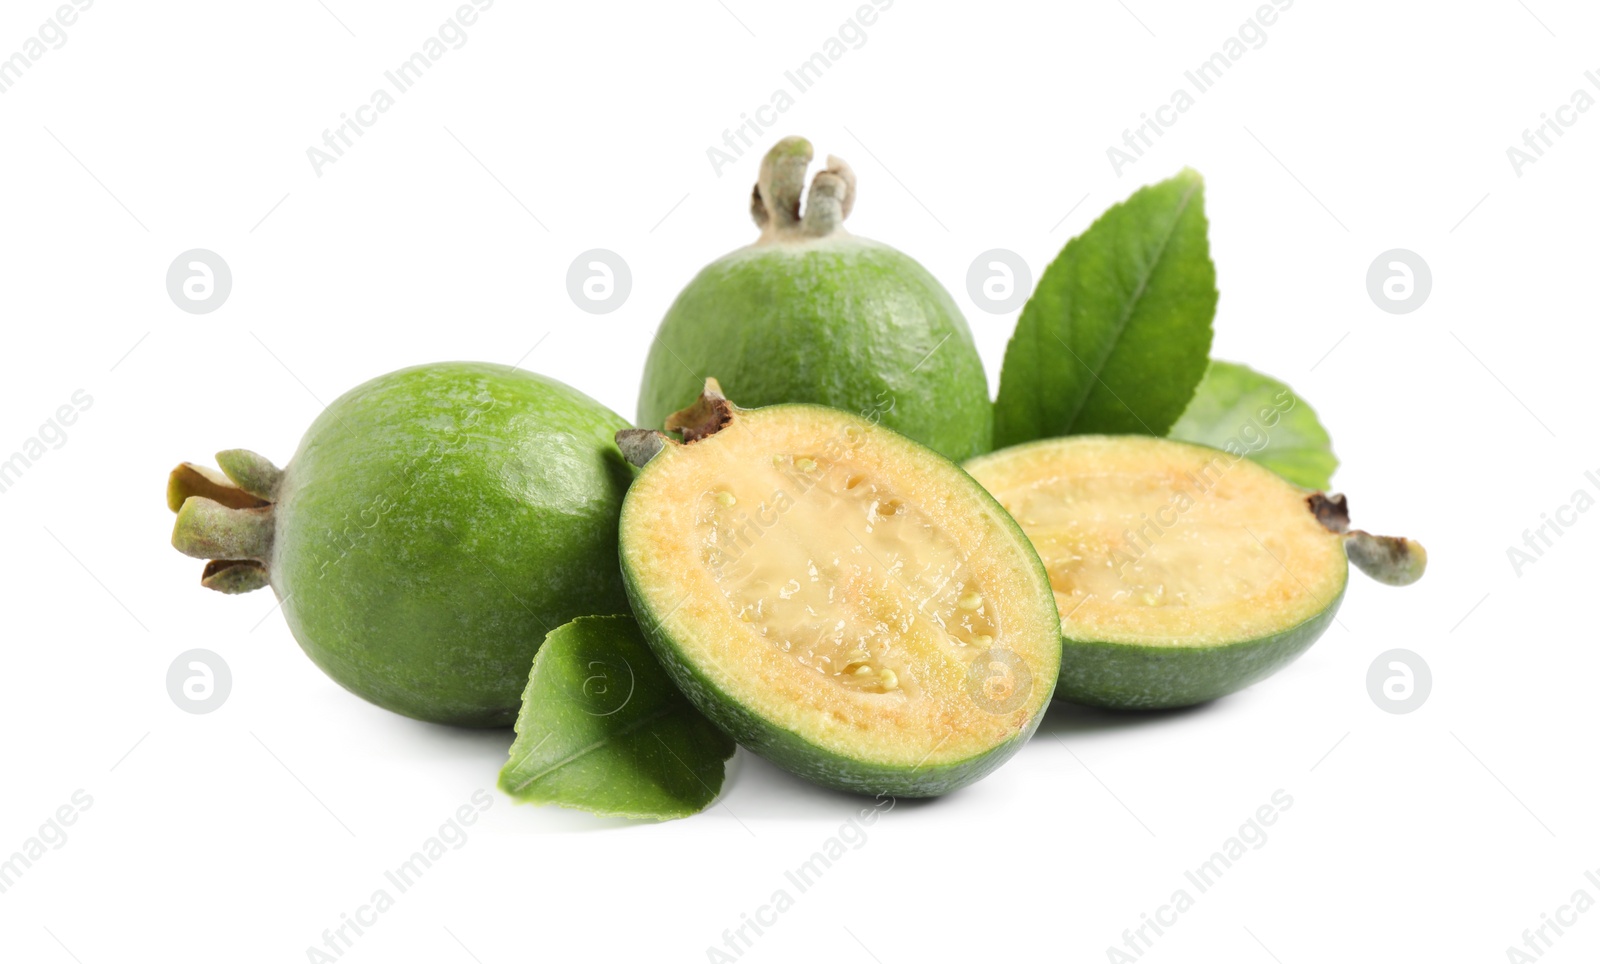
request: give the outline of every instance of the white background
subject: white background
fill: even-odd
[[[4,326],[0,456],[19,448],[79,388],[94,404],[0,499],[4,604],[0,857],[20,845],[80,788],[94,798],[67,836],[0,897],[1,957],[22,962],[299,961],[480,787],[495,801],[469,835],[342,955],[344,961],[703,960],[863,803],[809,786],[741,751],[720,804],[691,820],[644,826],[513,804],[492,788],[511,735],[429,727],[367,705],[324,678],[295,646],[268,592],[228,598],[197,586],[199,563],[172,552],[162,486],[172,464],[241,445],[285,461],[322,404],[365,379],[408,364],[455,358],[515,363],[563,379],[630,417],[649,337],[671,298],[702,264],[754,237],[745,209],[758,151],[716,175],[706,154],[852,15],[857,3],[514,4],[501,0],[337,163],[315,174],[306,153],[454,12],[451,1],[300,0],[250,7],[182,0],[156,5],[97,3],[0,100],[0,287]],[[1593,414],[1600,109],[1589,112],[1519,178],[1505,152],[1600,69],[1600,10],[1577,2],[1295,3],[1145,157],[1116,176],[1105,152],[1251,16],[1255,2],[900,3],[760,140],[797,132],[854,163],[862,186],[851,229],[910,251],[948,285],[967,314],[994,383],[1014,317],[980,311],[964,281],[978,252],[1007,247],[1038,272],[1106,206],[1188,164],[1203,173],[1221,296],[1214,353],[1284,377],[1315,405],[1333,435],[1358,525],[1424,540],[1433,568],[1407,591],[1354,579],[1337,628],[1272,681],[1192,712],[1118,716],[1054,706],[1034,741],[993,777],[938,802],[900,804],[743,954],[746,961],[1102,960],[1279,788],[1294,799],[1269,834],[1144,953],[1147,961],[1497,961],[1582,887],[1596,868],[1593,577],[1600,513],[1589,512],[1519,577],[1506,554],[1600,469]],[[168,264],[191,247],[218,251],[233,269],[232,297],[207,316],[179,312],[164,290]],[[209,716],[181,712],[164,685],[169,662],[194,646],[222,653],[235,678],[230,700]],[[579,311],[564,284],[574,255],[595,246],[619,252],[632,268],[632,296],[610,315]],[[1364,279],[1377,253],[1399,246],[1422,254],[1434,273],[1431,298],[1410,315],[1375,308]],[[1368,664],[1400,646],[1432,666],[1433,694],[1411,715],[1384,713],[1367,694]],[[0,57],[21,49],[55,5],[13,0],[0,11]],[[1600,911],[1589,910],[1544,955],[1548,961],[1592,960],[1600,949]]]

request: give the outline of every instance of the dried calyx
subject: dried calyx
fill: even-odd
[[[1350,520],[1346,497],[1341,494],[1328,494],[1317,492],[1307,497],[1308,506],[1319,523],[1331,532],[1344,536],[1347,558],[1367,576],[1385,585],[1404,586],[1417,581],[1426,570],[1427,552],[1420,543],[1405,537],[1377,536],[1362,530],[1349,528]]]
[[[669,416],[665,424],[666,432],[649,429],[626,429],[615,433],[616,444],[630,463],[641,468],[667,445],[691,444],[717,433],[732,423],[737,408],[723,395],[716,379],[707,377],[701,395],[688,407]],[[677,433],[678,438],[666,433]]]
[[[801,196],[804,191],[806,170],[813,158],[812,145],[805,138],[790,136],[782,139],[765,155],[751,199],[751,215],[762,231],[761,241],[801,238],[818,238],[843,232],[842,224],[852,210],[856,188],[855,173],[845,161],[830,155],[826,167],[813,177],[802,215]]]
[[[192,463],[182,463],[170,473],[167,491],[167,504],[177,515],[171,544],[186,555],[207,560],[201,582],[204,587],[231,594],[253,591],[269,585],[267,565],[270,559],[274,534],[273,506],[283,472],[261,455],[237,448],[216,454],[220,471]]]

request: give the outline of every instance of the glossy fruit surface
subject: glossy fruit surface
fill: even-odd
[[[753,208],[762,232],[757,241],[708,265],[684,289],[664,317],[648,355],[637,414],[641,426],[659,429],[670,414],[694,402],[706,377],[715,377],[729,394],[750,408],[787,402],[808,402],[837,408],[885,425],[955,460],[989,451],[993,417],[985,373],[964,317],[947,291],[916,261],[892,247],[851,235],[841,226],[854,201],[855,176],[837,157],[814,180],[804,216],[800,215],[800,195],[812,147],[800,138],[786,138],[766,156]]]
[[[576,616],[627,612],[615,551],[618,512],[633,470],[618,455],[611,436],[626,423],[594,400],[554,380],[500,365],[447,362],[406,369],[371,380],[340,397],[316,419],[285,469],[241,449],[218,454],[225,475],[187,464],[172,473],[168,503],[179,513],[173,544],[188,554],[208,559],[204,584],[231,593],[272,585],[295,638],[314,662],[343,687],[396,713],[436,722],[484,726],[513,723],[534,655],[547,632]]]

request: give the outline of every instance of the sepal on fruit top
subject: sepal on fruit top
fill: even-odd
[[[616,433],[615,440],[625,457],[634,465],[641,468],[669,444],[686,444],[695,442],[714,434],[730,425],[737,409],[724,395],[716,378],[707,377],[700,395],[692,405],[669,416],[665,423],[666,432],[647,429],[625,429]],[[674,438],[669,432],[676,432],[682,439]]]
[[[939,281],[911,257],[888,245],[852,234],[844,225],[856,202],[856,175],[847,163],[830,155],[821,170],[807,171],[814,154],[810,141],[792,135],[777,142],[764,156],[747,207],[761,233],[751,242],[707,264],[682,290],[663,318],[648,356],[640,388],[636,425],[655,430],[700,393],[704,372],[714,372],[739,402],[752,409],[787,403],[813,403],[868,417],[958,462],[991,450],[992,408],[982,362],[960,309]],[[658,443],[641,436],[627,444],[640,456],[652,454]]]
[[[811,143],[799,136],[788,136],[779,141],[763,158],[758,180],[752,192],[751,217],[762,230],[761,242],[795,235],[817,238],[840,232],[853,207],[856,189],[855,173],[846,162],[830,154],[826,167],[814,176],[802,216],[801,202],[806,170],[814,156]]]
[[[208,561],[200,582],[207,588],[233,595],[252,591],[269,585],[268,565],[274,537],[273,503],[283,472],[265,458],[248,450],[236,449],[218,453],[216,458],[222,472],[192,463],[182,463],[169,474],[167,504],[177,514],[171,544],[183,554]]]

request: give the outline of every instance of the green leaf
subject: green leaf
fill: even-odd
[[[499,779],[500,789],[521,801],[558,804],[603,815],[662,820],[692,815],[708,806],[720,790],[735,743],[698,712],[675,687],[651,653],[631,616],[580,617],[548,633],[535,658],[516,727],[517,735]]]
[[[1022,312],[1005,355],[995,413],[996,447],[1047,437],[1087,433],[1164,435],[1186,406],[1206,369],[1217,297],[1214,266],[1210,260],[1201,175],[1186,169],[1172,179],[1141,189],[1103,214],[1086,232],[1070,241],[1046,270]]]
[[[1213,361],[1187,410],[1172,428],[1171,438],[1204,444],[1252,459],[1293,483],[1311,489],[1326,489],[1338,461],[1332,450],[1329,436],[1311,407],[1284,383],[1240,364]]]

